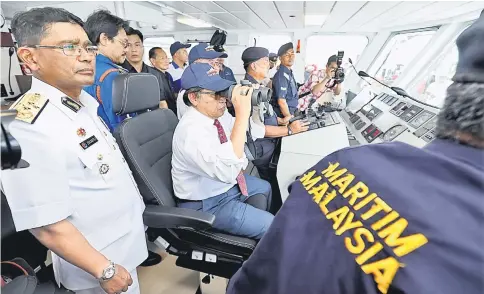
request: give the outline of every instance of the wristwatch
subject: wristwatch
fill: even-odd
[[[116,272],[116,267],[114,262],[110,261],[110,265],[106,268],[103,270],[103,272],[101,276],[98,280],[101,282],[106,281],[111,279],[115,276]]]
[[[288,130],[288,135],[292,135],[293,133],[293,132],[290,127],[289,125],[287,126]]]

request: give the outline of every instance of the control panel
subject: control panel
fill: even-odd
[[[371,95],[365,94],[364,101],[358,101],[360,94],[357,95],[350,103],[345,110],[340,113],[342,119],[345,123],[349,132],[354,136],[356,141],[360,144],[379,143],[384,142],[401,141],[419,147],[423,146],[435,139],[435,128],[437,119],[437,115],[440,109],[427,105],[416,100],[411,99],[384,92],[377,95]],[[357,105],[356,109],[350,105],[355,102]]]

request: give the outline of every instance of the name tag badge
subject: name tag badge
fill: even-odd
[[[85,150],[93,145],[98,142],[98,140],[94,135],[85,140],[80,143],[80,146]]]

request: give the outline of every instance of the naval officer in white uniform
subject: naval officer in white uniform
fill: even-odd
[[[15,121],[10,124],[10,131],[22,147],[22,158],[30,164],[28,168],[3,171],[1,180],[12,214],[17,231],[28,230],[43,244],[53,252],[54,273],[58,282],[77,293],[140,293],[135,268],[148,257],[142,215],[144,204],[131,173],[113,137],[97,115],[98,102],[81,88],[94,82],[94,75],[96,47],[92,45],[82,27],[82,20],[63,9],[51,8],[40,8],[17,14],[12,21],[12,31],[19,45],[18,56],[33,72],[32,89],[12,106],[18,113]]]

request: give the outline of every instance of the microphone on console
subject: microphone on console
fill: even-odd
[[[359,71],[358,74],[361,77],[368,77],[374,80],[383,86],[390,89],[398,95],[409,98],[413,99],[406,91],[401,88],[397,87],[389,86],[381,82],[377,79],[371,76],[367,73],[363,71]]]
[[[352,60],[350,59],[352,58],[348,58],[349,62],[354,70],[360,77],[363,81],[365,81],[368,85],[372,86],[372,84],[366,80],[361,76],[359,74],[357,70],[353,64]]]

